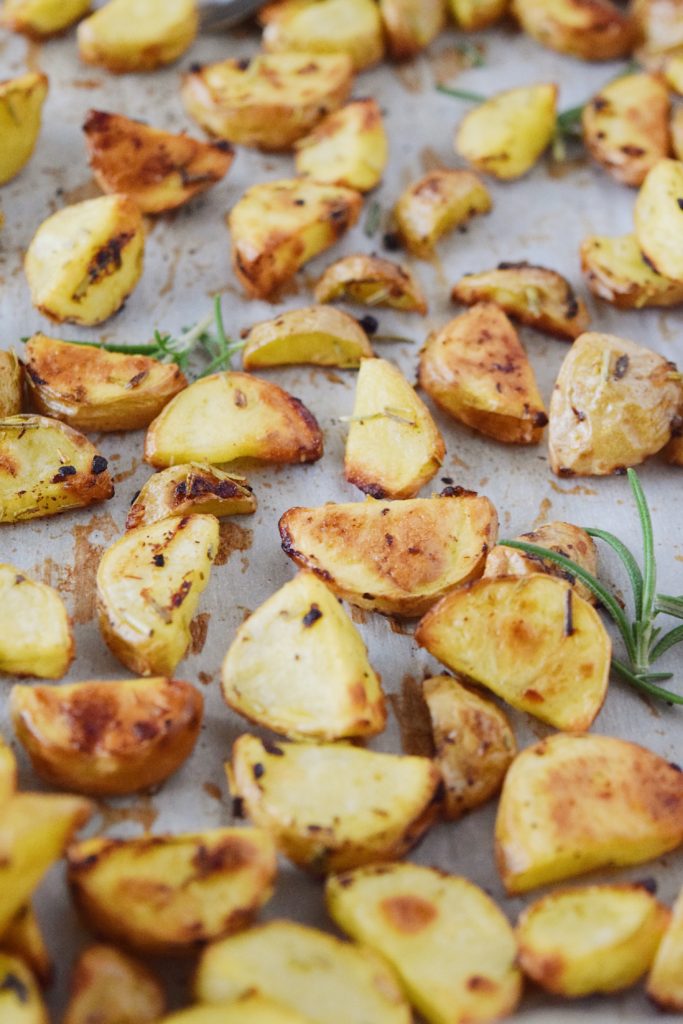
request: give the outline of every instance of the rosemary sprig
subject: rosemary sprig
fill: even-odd
[[[654,623],[658,614],[664,614],[683,619],[683,596],[674,597],[656,594],[656,564],[652,523],[645,495],[635,470],[628,469],[628,478],[638,511],[642,535],[643,563],[642,571],[634,556],[618,537],[605,530],[588,527],[584,528],[589,535],[605,542],[613,549],[623,563],[631,584],[634,618],[631,622],[617,599],[595,576],[566,556],[534,544],[521,541],[503,540],[498,543],[558,564],[582,582],[600,602],[602,606],[615,622],[623,641],[628,662],[612,656],[612,670],[625,681],[644,692],[672,704],[683,704],[683,696],[656,684],[672,678],[672,672],[652,672],[652,665],[665,653],[683,640],[683,626],[674,627],[662,636],[662,629]]]

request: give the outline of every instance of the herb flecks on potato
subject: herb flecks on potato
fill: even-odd
[[[256,499],[245,478],[226,472],[208,464],[193,462],[170,467],[152,475],[143,486],[131,505],[126,521],[127,530],[152,523],[170,517],[180,517],[195,513],[202,513],[219,517],[254,513],[257,506]]]

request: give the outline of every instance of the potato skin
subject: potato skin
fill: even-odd
[[[84,63],[102,66],[112,73],[141,72],[150,71],[175,61],[187,50],[196,37],[199,25],[198,9],[193,0],[109,0],[106,4],[80,23],[77,30],[79,56]]]
[[[590,61],[609,60],[624,56],[631,50],[636,38],[635,25],[630,16],[609,0],[512,0],[511,10],[523,29],[539,43],[551,49]]]
[[[427,313],[427,304],[421,287],[411,270],[402,264],[372,255],[357,254],[344,257],[329,265],[315,286],[314,294],[317,302],[324,303],[342,299],[372,306],[382,305],[406,311],[418,312],[423,315]]]
[[[304,0],[277,0],[261,9],[259,17],[264,27],[262,43],[266,52],[301,51],[309,54],[332,53],[346,53],[352,59],[354,70],[359,71],[371,66],[383,58],[384,44],[380,15],[374,0],[318,0],[312,3]]]
[[[0,158],[0,185],[4,184],[16,176],[28,162],[34,149],[40,132],[42,107],[48,93],[48,79],[45,74],[37,72],[29,72],[16,78],[0,81],[0,132],[3,142]]]
[[[683,892],[678,895],[673,907],[669,925],[656,953],[646,984],[646,992],[650,999],[662,1010],[680,1013],[683,1009],[683,974],[680,967],[683,962]]]
[[[146,966],[112,946],[99,944],[87,947],[78,958],[71,977],[69,1000],[62,1024],[153,1024],[159,1020],[167,1006],[163,988],[159,980]]]
[[[0,418],[10,417],[21,413],[23,400],[23,381],[21,365],[14,351],[0,350]]]
[[[0,564],[0,604],[4,609],[4,625],[0,639],[0,672],[16,675],[34,675],[43,678],[59,678],[65,674],[74,656],[75,646],[71,625],[62,599],[58,592],[48,585],[31,580],[23,572],[8,564]]]
[[[652,268],[640,250],[635,234],[620,237],[590,236],[583,240],[580,251],[582,271],[589,288],[594,295],[621,309],[636,309],[653,306],[667,307],[683,303],[683,281],[674,281],[659,274]]]
[[[252,514],[256,509],[256,499],[245,479],[225,472],[207,464],[189,463],[168,468],[150,477],[132,503],[126,521],[126,529],[129,530],[170,517],[180,517],[194,513],[210,514],[218,517],[239,514]]]
[[[367,192],[379,185],[388,157],[388,142],[380,108],[375,99],[367,98],[353,101],[326,116],[311,132],[295,142],[297,174],[310,177],[319,182],[335,184]]]
[[[520,535],[514,539],[547,548],[569,558],[593,575],[597,577],[597,549],[595,543],[588,533],[575,525],[563,522],[554,521],[540,526],[535,530]],[[524,576],[533,573],[544,572],[568,581],[579,596],[593,604],[598,603],[592,592],[569,572],[556,563],[506,546],[498,545],[489,552],[483,574],[484,578],[507,576]]]
[[[394,211],[399,234],[412,253],[421,258],[429,259],[436,243],[443,235],[477,214],[487,214],[493,205],[490,194],[478,177],[468,170],[437,169],[429,172],[413,183],[401,194]]]

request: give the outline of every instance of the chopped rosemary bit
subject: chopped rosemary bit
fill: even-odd
[[[369,204],[364,224],[363,230],[366,237],[371,238],[376,234],[380,227],[382,215],[382,210],[379,201],[375,199]]]
[[[361,423],[379,419],[387,419],[413,427],[417,426],[414,420],[408,418],[405,410],[397,409],[387,406],[381,411],[367,415],[347,416],[338,417],[339,422],[348,423]]]

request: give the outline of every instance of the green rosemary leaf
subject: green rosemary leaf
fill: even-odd
[[[650,652],[650,660],[654,662],[670,649],[683,641],[683,625],[674,628],[663,636],[654,646]]]
[[[667,614],[674,617],[683,619],[683,597],[676,597],[665,595],[657,594],[655,604],[655,614]]]
[[[614,535],[606,531],[596,528],[584,527],[585,532],[591,536],[603,540],[615,551],[622,561],[628,573],[633,592],[635,609],[639,609],[642,605],[643,580],[641,571],[634,557],[628,548]]]
[[[472,103],[482,103],[486,101],[487,97],[481,94],[472,91],[454,88],[438,82],[436,86],[437,91],[446,95]]]
[[[683,696],[674,693],[667,689],[658,686],[633,673],[630,668],[618,659],[613,657],[612,660],[612,667],[616,674],[635,687],[652,696],[656,697],[672,704],[683,705]]]
[[[382,211],[380,203],[375,199],[370,202],[364,223],[363,230],[366,237],[371,238],[376,234],[379,229],[381,223]]]

